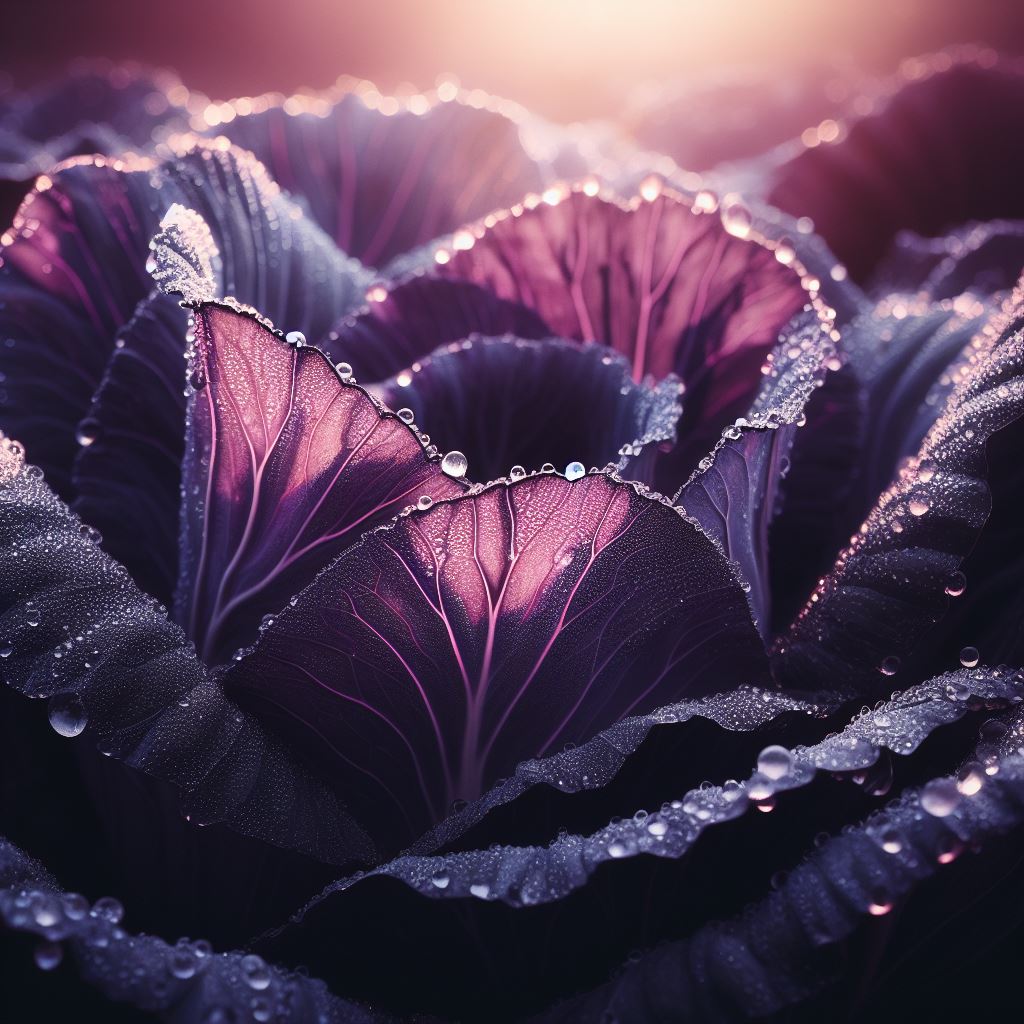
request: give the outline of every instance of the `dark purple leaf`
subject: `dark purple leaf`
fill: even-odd
[[[493,220],[478,237],[466,230],[437,252],[436,276],[473,281],[504,299],[519,302],[537,312],[555,335],[580,341],[597,340],[626,355],[637,381],[649,374],[658,379],[674,371],[686,387],[677,458],[687,471],[711,448],[723,427],[747,411],[760,383],[760,367],[790,320],[811,302],[810,283],[791,265],[792,249],[770,248],[750,233],[749,211],[732,204],[720,216],[701,212],[677,195],[653,189],[629,204],[581,191],[562,192]]]
[[[258,956],[240,951],[215,953],[208,942],[182,939],[173,945],[156,936],[126,932],[122,924],[123,906],[111,896],[91,901],[77,893],[64,892],[43,867],[0,837],[0,925],[13,932],[36,937],[35,970],[56,970],[67,957],[82,980],[114,1003],[126,1004],[175,1024],[198,1020],[209,1022],[262,1019],[298,1024],[370,1024],[386,1018],[330,994],[323,982],[267,964]],[[51,1004],[45,998],[38,1004],[21,1008],[26,1015],[46,1014]],[[5,1008],[19,1013],[16,993],[5,994]]]
[[[290,733],[346,792],[349,804],[394,845],[409,840],[445,815],[453,800],[473,798],[525,758],[546,755],[567,743],[583,741],[614,722],[673,700],[711,692],[723,678],[763,681],[764,655],[734,570],[705,536],[676,510],[600,473],[572,481],[542,473],[412,512],[385,530],[374,532],[332,564],[263,634],[257,646],[225,676],[227,690]]]
[[[897,235],[889,252],[875,273],[871,293],[879,299],[896,291],[916,294],[934,302],[946,299],[955,299],[969,291],[981,297],[1012,289],[1024,268],[1024,222],[997,220],[958,228],[941,237],[924,237],[905,230]]]
[[[919,907],[943,899],[944,917],[956,899],[937,889],[937,876],[953,871],[949,885],[962,891],[966,878],[949,867],[966,847],[978,851],[1019,830],[1024,814],[1024,773],[1018,752],[1011,748],[1021,740],[1021,719],[1018,711],[1010,721],[1001,750],[992,752],[986,773],[977,759],[966,762],[957,776],[936,777],[817,847],[772,892],[733,919],[706,924],[684,940],[666,945],[628,963],[615,979],[586,996],[575,998],[533,1018],[537,1022],[603,1022],[609,1020],[743,1020],[766,1018],[794,1008],[828,986],[833,989],[835,1012],[844,1014],[866,997],[868,986],[890,984],[902,1003],[922,1002],[907,996],[912,955],[943,923],[954,952],[939,959],[925,955],[923,986],[940,1015],[956,1000],[974,1008],[981,1001],[972,986],[937,984],[936,967],[953,972],[981,950],[975,943],[957,944],[947,922],[922,921]],[[858,930],[865,931],[873,918],[882,918],[873,936],[875,947],[884,940],[887,960],[899,957],[888,978],[872,970],[858,980],[853,995],[848,989],[859,959],[841,947]],[[974,887],[954,925],[957,933],[965,931],[975,898]],[[994,915],[983,916],[980,938],[990,952]],[[834,1012],[812,1006],[808,1020],[831,1018]],[[894,1004],[883,998],[874,1004],[886,1016]],[[986,882],[985,891],[998,884],[998,876]],[[901,929],[888,917],[899,914]],[[916,916],[912,897],[920,894]]]
[[[358,271],[309,223],[294,220],[296,211],[251,157],[217,144],[186,142],[181,153],[161,163],[137,158],[122,162],[93,158],[74,161],[41,179],[24,203],[11,230],[4,234],[0,279],[0,373],[4,374],[0,427],[26,445],[30,456],[60,493],[68,494],[71,464],[77,451],[76,426],[85,417],[115,346],[115,338],[153,287],[145,268],[149,244],[168,208],[177,203],[198,213],[220,253],[216,264],[218,292],[256,301],[290,326],[318,336],[362,294],[364,283]]]
[[[313,217],[342,250],[371,266],[382,266],[395,257],[543,188],[544,174],[524,146],[522,135],[528,129],[524,114],[513,105],[452,90],[403,102],[378,95],[367,82],[320,97],[267,98],[245,101],[217,131],[257,156],[281,186],[305,203]]]
[[[443,473],[439,456],[427,451],[414,430],[394,414],[380,408],[360,387],[345,379],[320,351],[299,341],[287,342],[253,314],[224,305],[204,304],[195,309],[195,344],[190,378],[193,386],[183,468],[184,513],[180,580],[175,604],[176,614],[208,662],[224,662],[236,648],[255,639],[261,617],[277,612],[340,551],[423,496],[437,500],[461,493],[462,484]]]
[[[834,136],[835,140],[809,148],[776,171],[768,201],[795,216],[807,216],[857,280],[868,277],[900,228],[931,236],[966,222],[1024,218],[1024,198],[1018,184],[1022,167],[1018,138],[1024,129],[1024,76],[1012,62],[996,63],[990,52],[956,58],[944,53],[912,63],[887,100]]]
[[[167,295],[155,294],[142,301],[133,317],[117,336],[114,351],[87,416],[78,424],[77,433],[81,448],[74,465],[73,482],[77,496],[73,509],[101,532],[105,549],[130,571],[142,590],[170,604],[177,575],[181,462],[184,440],[183,355],[186,318],[178,303]]]
[[[129,65],[115,65],[105,62],[81,62],[60,79],[27,92],[10,91],[0,95],[0,177],[24,182],[51,169],[55,164],[72,156],[97,154],[114,157],[128,150],[150,149],[175,127],[185,127],[187,92],[174,75]]]
[[[457,449],[467,455],[473,478],[490,481],[508,474],[512,466],[538,471],[546,462],[561,470],[571,463],[581,476],[584,468],[613,466],[628,479],[653,483],[653,469],[658,447],[671,447],[681,410],[679,380],[670,376],[658,384],[633,382],[627,360],[603,346],[552,339],[534,342],[513,337],[475,338],[450,345],[419,361],[374,390],[391,409],[409,408],[418,424],[442,450]]]
[[[537,314],[519,303],[497,298],[485,289],[467,282],[442,280],[417,275],[389,288],[378,286],[370,290],[371,302],[361,310],[340,322],[323,343],[334,359],[349,363],[360,381],[380,381],[407,369],[442,345],[464,339],[476,334],[487,336],[510,334],[520,338],[537,339],[550,336],[551,332]]]
[[[154,599],[140,592],[126,572],[99,549],[93,529],[73,517],[43,482],[38,467],[25,467],[20,446],[4,438],[0,451],[0,645],[4,682],[23,695],[47,700],[51,725],[64,736],[83,735],[105,752],[180,789],[183,809],[195,822],[223,822],[245,834],[337,863],[370,856],[372,848],[325,785],[296,764],[292,753],[229,700],[209,677],[181,630],[168,620]]]
[[[914,457],[905,463],[893,485],[885,492],[779,646],[776,669],[786,684],[807,688],[822,680],[863,693],[892,688],[889,680],[926,631],[944,614],[950,593],[957,588],[961,563],[973,546],[991,510],[985,451],[989,438],[1024,414],[1024,343],[1021,332],[1022,297],[1019,289],[1006,305],[1005,311],[966,349],[950,379],[957,383]]]
[[[816,318],[808,316],[802,324],[796,322],[767,360],[761,388],[747,415],[726,428],[716,447],[701,462],[674,499],[741,568],[754,616],[763,635],[770,633],[771,611],[771,577],[769,534],[779,504],[782,481],[788,471],[791,451],[798,428],[806,419],[805,410],[815,390],[824,384],[828,370],[837,370],[839,363],[835,345],[822,331]]]

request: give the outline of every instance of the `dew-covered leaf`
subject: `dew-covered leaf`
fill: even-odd
[[[763,682],[764,654],[734,570],[709,540],[676,510],[600,473],[573,481],[542,473],[415,511],[341,555],[262,635],[259,642],[225,677],[227,691],[290,734],[340,786],[353,810],[394,846],[408,841],[444,816],[455,799],[472,799],[523,760],[584,740],[619,720],[673,700],[712,692],[723,678]]]
[[[1024,814],[1024,763],[1018,750],[1006,743],[985,765],[975,758],[965,762],[956,776],[938,776],[820,844],[766,896],[734,918],[705,924],[683,940],[667,944],[633,960],[611,981],[589,994],[571,999],[533,1018],[539,1024],[617,1020],[750,1020],[793,1014],[801,1003],[809,1011],[798,1019],[824,1019],[834,1012],[809,1001],[824,989],[831,989],[834,997],[826,1004],[848,1012],[851,961],[841,945],[878,918],[875,942],[885,939],[887,958],[897,958],[897,974],[864,976],[856,997],[859,1003],[873,986],[888,983],[899,991],[915,950],[948,921],[957,901],[932,884],[964,851],[1008,845],[1006,836],[1019,830]],[[979,1005],[973,986],[937,983],[936,968],[949,960],[951,971],[980,950],[969,941],[965,947],[954,942],[952,954],[925,963],[929,1006]],[[971,912],[985,914],[974,902],[976,889],[963,900],[951,927],[965,933]],[[1020,744],[1021,726],[1019,711],[1004,730],[1006,739]],[[937,922],[935,912],[919,916],[924,903],[932,910],[948,906],[946,921]],[[982,941],[990,939],[991,918],[982,919]],[[949,883],[956,890],[964,889],[964,876]],[[895,1008],[885,1001],[876,1004],[884,1014]],[[1000,881],[997,875],[984,888],[988,890]],[[913,897],[920,893],[915,916]],[[913,996],[898,1002],[914,1005]]]
[[[635,379],[676,373],[686,387],[678,457],[690,468],[712,447],[722,428],[747,410],[759,386],[761,366],[789,321],[811,301],[807,282],[790,262],[792,250],[773,249],[751,234],[749,211],[734,204],[713,215],[667,191],[644,192],[629,204],[581,190],[565,191],[455,235],[435,256],[437,276],[472,281],[500,297],[534,309],[556,336],[583,341],[596,340],[618,350],[629,360]]]
[[[5,839],[0,838],[0,924],[11,932],[35,937],[34,967],[29,966],[26,946],[25,970],[53,971],[69,960],[80,979],[115,1004],[125,1004],[174,1024],[198,1020],[210,1022],[247,1019],[326,1024],[369,1024],[386,1018],[331,994],[324,983],[305,974],[283,970],[246,951],[215,952],[206,940],[193,941],[183,938],[172,944],[159,937],[126,931],[123,922],[125,910],[119,901],[106,895],[93,901],[78,893],[64,891],[43,867]],[[12,1012],[48,1016],[52,1005],[44,996],[34,1005],[21,1005],[17,992],[5,994],[5,1007]]]
[[[977,707],[1007,708],[1024,700],[1024,673],[997,669],[960,670],[912,687],[873,709],[865,709],[841,731],[813,744],[790,749],[777,745],[766,745],[749,777],[713,785],[708,782],[663,805],[657,812],[618,819],[590,835],[560,835],[545,847],[497,845],[487,849],[429,855],[405,853],[381,866],[334,882],[294,919],[300,924],[302,915],[327,900],[344,901],[347,889],[383,875],[404,882],[422,895],[439,900],[473,898],[496,900],[518,907],[559,901],[585,885],[599,865],[645,855],[677,860],[687,854],[705,831],[732,821],[762,803],[772,806],[775,800],[811,784],[819,772],[852,773],[872,768],[883,750],[902,756],[910,756],[935,729],[955,722]],[[810,707],[793,698],[779,697],[771,708],[773,714]],[[726,695],[704,701],[704,714],[718,703],[722,712],[738,697],[742,708],[744,695]]]
[[[474,479],[491,480],[507,475],[513,465],[530,472],[548,464],[581,476],[586,468],[613,466],[626,478],[652,484],[657,448],[672,446],[681,409],[679,381],[671,375],[658,384],[634,382],[625,357],[603,346],[552,339],[534,341],[508,336],[500,338],[474,338],[442,348],[374,389],[391,409],[410,409],[418,425],[442,451],[456,449],[466,454]]]
[[[319,96],[281,98],[267,97],[216,106],[214,117],[222,116],[224,106],[231,112],[215,130],[263,160],[275,181],[306,205],[313,218],[343,250],[370,266],[382,266],[399,255],[541,189],[546,175],[524,146],[527,116],[514,105],[449,88],[405,101],[381,96],[366,82]]]
[[[946,610],[949,595],[957,588],[961,563],[974,545],[992,507],[984,453],[990,437],[1024,415],[1024,337],[1022,333],[1022,298],[1019,288],[1000,314],[976,336],[950,372],[955,385],[915,456],[904,463],[894,483],[883,495],[779,645],[775,667],[786,684],[809,688],[821,680],[859,692],[887,689],[902,660]]]
[[[769,634],[771,620],[771,571],[768,536],[780,501],[780,488],[789,467],[791,449],[798,429],[806,418],[805,410],[815,390],[825,383],[827,372],[840,366],[835,346],[812,315],[802,323],[795,322],[783,340],[768,357],[760,391],[747,414],[725,429],[715,448],[702,461],[674,498],[740,567],[745,580],[753,613],[763,636]]]
[[[0,642],[4,682],[26,696],[47,700],[50,723],[59,734],[95,743],[101,750],[180,789],[184,811],[199,822],[220,821],[246,834],[336,863],[369,855],[371,848],[328,788],[296,763],[291,752],[230,701],[196,658],[194,648],[153,599],[139,591],[126,571],[99,549],[93,528],[78,521],[44,484],[39,467],[25,466],[20,446],[4,438],[0,453]]]
[[[217,292],[256,302],[284,323],[318,337],[363,295],[364,277],[312,224],[296,217],[298,212],[250,155],[216,144],[184,140],[179,151],[163,162],[135,157],[114,161],[98,157],[71,161],[40,180],[22,205],[11,229],[4,234],[0,280],[0,371],[5,375],[0,427],[19,439],[59,493],[68,495],[71,465],[77,451],[76,426],[89,412],[93,396],[102,379],[119,330],[127,324],[154,284],[145,270],[149,245],[169,207],[177,204],[200,215],[219,251]]]
[[[796,216],[807,216],[857,280],[868,277],[900,228],[932,236],[966,222],[1024,217],[1024,200],[1018,184],[1022,165],[1017,140],[1024,129],[1024,75],[1012,62],[996,63],[991,52],[958,57],[942,54],[910,63],[889,97],[825,141],[807,149],[777,170],[768,194],[769,202]]]
[[[26,92],[11,90],[0,94],[0,177],[23,182],[50,170],[55,164],[72,156],[98,154],[114,157],[128,150],[152,147],[164,135],[185,124],[187,91],[172,74],[126,65],[117,65],[101,62],[82,62],[56,81]]]
[[[74,463],[73,483],[77,496],[72,508],[101,533],[105,550],[130,571],[142,590],[170,604],[177,575],[181,465],[184,443],[185,402],[183,397],[185,316],[176,299],[155,293],[142,301],[130,321],[118,333],[113,353],[87,415],[77,426],[78,454]]]
[[[203,304],[194,311],[195,347],[190,378],[193,386],[185,448],[181,570],[174,613],[210,663],[225,662],[237,648],[254,640],[262,617],[278,612],[334,555],[423,496],[436,500],[461,493],[462,482],[443,472],[439,456],[427,451],[414,430],[396,415],[379,407],[362,388],[346,379],[321,352],[294,335],[288,342],[252,312],[217,304]]]

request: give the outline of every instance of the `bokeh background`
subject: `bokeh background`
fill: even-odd
[[[175,69],[189,86],[217,97],[328,86],[341,72],[371,79],[387,92],[406,83],[425,89],[442,73],[453,73],[465,84],[515,99],[558,121],[599,117],[618,107],[622,92],[641,81],[672,81],[725,66],[766,68],[784,75],[801,66],[852,62],[874,72],[891,70],[900,59],[958,42],[980,42],[1011,53],[1024,51],[1024,4],[1019,0],[235,0],[28,0],[5,5],[0,33],[0,69],[21,87],[55,75],[76,56],[130,59]]]

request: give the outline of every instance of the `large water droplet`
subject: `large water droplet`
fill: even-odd
[[[892,655],[884,658],[879,666],[879,670],[883,675],[892,676],[899,670],[901,662],[899,657]]]
[[[523,479],[526,475],[526,471],[524,467],[517,464],[512,467],[509,473],[509,476],[512,481]]]
[[[980,653],[976,647],[970,646],[965,646],[960,653],[960,662],[962,666],[969,668],[975,667],[978,663],[980,659]]]
[[[776,780],[783,778],[791,771],[793,764],[793,755],[786,747],[779,745],[770,745],[762,750],[758,757],[757,764],[758,771],[769,779]]]
[[[76,693],[63,693],[56,695],[50,699],[48,707],[48,714],[50,725],[59,735],[70,738],[80,735],[86,727],[88,720],[86,708]]]
[[[91,915],[95,918],[106,921],[112,924],[117,924],[122,920],[124,913],[124,909],[122,905],[116,898],[110,897],[102,897],[95,902],[92,908]]]
[[[434,502],[430,495],[422,495],[417,501],[417,507],[420,511],[424,511],[430,508]]]
[[[306,345],[306,337],[301,331],[291,331],[286,334],[285,339],[288,344],[298,348]]]
[[[353,368],[349,363],[341,361],[335,365],[335,369],[339,376],[343,380],[347,380],[351,378],[353,373]]]
[[[413,424],[415,417],[414,411],[404,406],[403,408],[399,409],[396,414],[401,421],[407,424]]]
[[[257,991],[267,989],[271,982],[271,973],[263,959],[255,954],[250,954],[242,958],[241,965],[244,980],[249,987]]]
[[[36,947],[34,953],[34,961],[41,970],[47,971],[55,969],[61,962],[63,958],[63,951],[61,945],[55,942],[43,942]]]
[[[450,883],[450,875],[445,871],[439,869],[433,873],[431,880],[432,884],[438,889],[443,890],[447,888]]]
[[[451,451],[444,456],[441,463],[441,468],[444,473],[450,477],[458,479],[466,475],[468,468],[468,461],[465,455],[459,451]]]
[[[96,419],[90,418],[86,418],[79,423],[76,432],[76,439],[78,444],[83,447],[87,447],[93,444],[98,438],[101,432],[101,425]]]
[[[930,508],[930,504],[923,498],[915,496],[910,499],[908,503],[909,512],[916,517],[920,517],[926,514]]]
[[[745,239],[750,235],[752,224],[752,217],[750,212],[747,208],[737,197],[727,196],[723,199],[720,214],[723,226],[728,233],[738,238]]]
[[[572,481],[582,478],[586,472],[584,465],[577,461],[569,463],[566,467],[564,474],[567,480]]]
[[[956,784],[951,779],[942,778],[929,781],[922,789],[920,800],[922,808],[928,813],[936,817],[946,817],[954,811],[960,802],[961,796]]]
[[[966,575],[961,571],[957,570],[950,574],[947,580],[945,588],[945,593],[949,596],[954,597],[958,597],[962,595],[966,587]]]

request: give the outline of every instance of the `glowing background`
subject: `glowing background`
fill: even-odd
[[[1024,41],[1024,10],[1018,0],[358,0],[238,0],[234,3],[192,0],[37,0],[6,6],[0,36],[0,67],[22,85],[57,73],[72,57],[89,56],[129,59],[175,68],[189,86],[218,97],[328,85],[342,72],[369,78],[388,91],[404,82],[429,87],[440,72],[453,72],[466,84],[513,98],[558,120],[599,116],[614,106],[628,84],[648,79],[672,81],[702,70],[729,65],[768,67],[780,71],[817,63],[854,60],[870,68],[890,70],[900,58],[963,41],[986,43],[1004,50],[1020,50]]]

